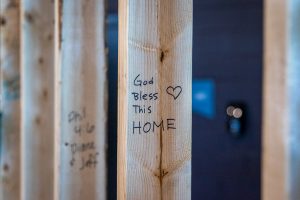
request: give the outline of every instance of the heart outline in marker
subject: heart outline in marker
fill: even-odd
[[[182,87],[181,86],[177,86],[175,87],[169,86],[166,90],[167,94],[171,95],[174,99],[175,100],[179,97],[182,91]],[[179,93],[178,91],[176,96],[176,90],[178,90],[179,88]]]

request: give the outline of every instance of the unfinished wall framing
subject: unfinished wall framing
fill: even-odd
[[[105,40],[105,9],[104,0],[75,1],[47,0],[1,0],[0,15],[1,36],[0,51],[1,77],[0,81],[1,107],[0,164],[0,200],[17,200],[88,199],[93,200],[106,199],[106,139],[107,107],[107,70]]]

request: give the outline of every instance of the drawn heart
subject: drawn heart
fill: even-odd
[[[177,86],[175,87],[169,86],[166,90],[167,94],[171,95],[174,99],[175,100],[179,97],[182,91],[182,90],[181,86]]]

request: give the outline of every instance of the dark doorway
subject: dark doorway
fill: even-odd
[[[262,15],[263,5],[262,0],[203,0],[194,2],[193,79],[208,79],[214,82],[215,102],[213,106],[215,110],[214,116],[210,118],[194,113],[193,118],[192,181],[192,199],[223,200],[260,200],[261,136],[262,70],[262,55],[263,19]],[[225,109],[231,104],[241,104],[244,110],[244,119],[241,137],[237,137],[228,130],[228,117]]]

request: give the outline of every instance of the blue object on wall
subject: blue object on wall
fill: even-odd
[[[214,118],[215,114],[215,82],[212,80],[193,80],[192,85],[192,106],[193,112],[194,112],[202,116],[210,119]]]

